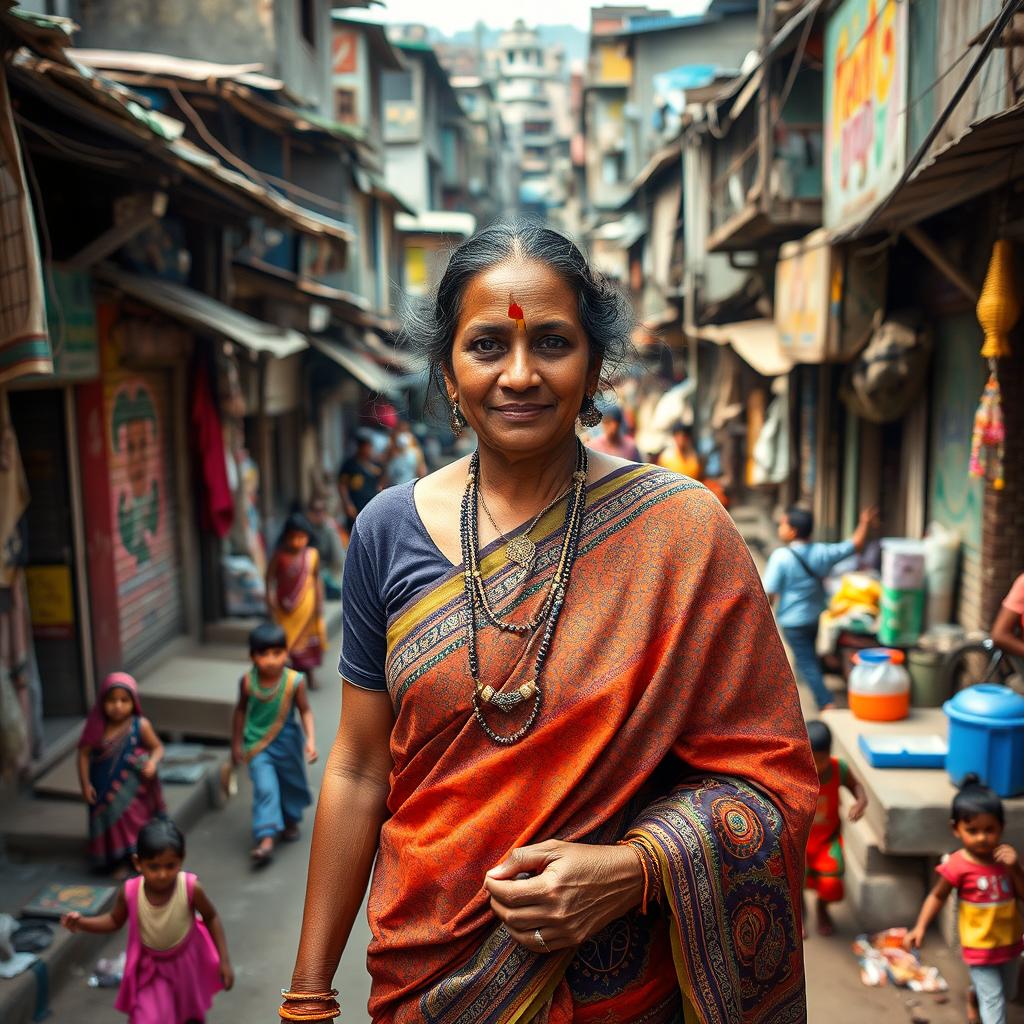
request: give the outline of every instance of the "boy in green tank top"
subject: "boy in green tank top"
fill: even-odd
[[[240,681],[239,698],[233,716],[232,755],[235,765],[247,762],[253,789],[253,847],[251,855],[255,865],[262,866],[270,861],[276,840],[293,841],[299,837],[299,824],[303,811],[312,801],[306,775],[306,764],[317,760],[313,717],[303,675],[287,667],[288,654],[284,630],[278,624],[267,622],[255,628],[248,638],[253,667]]]

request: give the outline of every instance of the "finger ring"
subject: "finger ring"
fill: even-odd
[[[534,931],[534,937],[544,953],[550,952],[539,928]]]

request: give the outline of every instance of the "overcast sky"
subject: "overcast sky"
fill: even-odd
[[[374,21],[417,22],[433,26],[448,34],[461,29],[469,29],[481,18],[492,28],[507,28],[516,17],[522,17],[530,24],[572,24],[584,30],[589,27],[589,11],[594,4],[587,0],[517,0],[506,18],[492,13],[487,9],[492,5],[475,0],[433,0],[428,5],[421,0],[385,0],[386,8],[374,7],[361,16]],[[710,0],[668,0],[664,2],[648,1],[648,6],[668,8],[679,14],[701,13]],[[631,0],[639,5],[642,0]]]

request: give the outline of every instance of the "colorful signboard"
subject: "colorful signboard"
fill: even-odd
[[[46,279],[46,304],[48,328],[53,352],[55,378],[70,381],[95,379],[99,373],[99,358],[94,300],[91,275],[86,272],[67,272],[51,267]]]
[[[904,168],[906,156],[906,123],[908,3],[897,0],[844,0],[827,23],[825,45],[825,178],[824,223],[828,229],[844,228],[864,218],[893,188]]]
[[[781,348],[794,363],[816,363],[846,360],[861,346],[871,332],[878,312],[885,309],[887,265],[884,255],[872,262],[851,258],[842,248],[829,245],[827,229],[820,229],[799,240],[783,244],[776,268],[775,319]]]

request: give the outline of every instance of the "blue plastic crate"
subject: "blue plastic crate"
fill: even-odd
[[[920,768],[939,769],[944,768],[948,751],[947,741],[940,734],[920,735],[895,735],[879,734],[865,735],[861,734],[858,738],[860,749],[871,766],[877,768],[900,768],[909,769]]]

